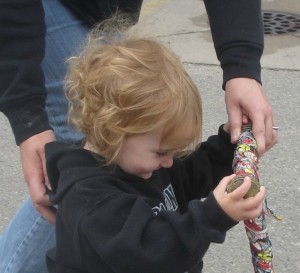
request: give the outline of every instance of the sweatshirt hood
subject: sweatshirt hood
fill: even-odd
[[[90,176],[92,176],[99,172],[100,167],[101,163],[101,158],[97,160],[93,153],[78,146],[72,145],[66,143],[54,141],[45,145],[45,150],[46,164],[47,172],[51,187],[51,190],[49,194],[51,202],[56,205],[66,193],[79,181],[81,181]]]

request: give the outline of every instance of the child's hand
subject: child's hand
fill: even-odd
[[[233,178],[235,174],[223,178],[213,192],[214,196],[221,207],[233,220],[238,221],[249,219],[253,219],[257,217],[261,214],[264,199],[265,199],[265,187],[260,187],[260,191],[254,197],[250,197],[246,199],[243,198],[249,189],[251,185],[251,181],[249,177],[245,177],[243,184],[231,193],[226,193],[226,188],[229,183]]]

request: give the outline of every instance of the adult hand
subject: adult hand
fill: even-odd
[[[272,129],[273,126],[276,126],[272,109],[260,84],[256,80],[248,78],[235,78],[228,81],[225,88],[225,99],[228,116],[231,138],[231,143],[236,143],[241,132],[241,127],[243,123],[246,123],[250,120],[252,124],[253,133],[258,145],[258,152],[261,157],[265,151],[266,151],[276,144],[278,140],[278,134],[276,130]]]
[[[44,147],[46,143],[54,141],[55,137],[53,131],[48,130],[41,133],[35,135],[26,140],[20,144],[20,150],[21,160],[23,171],[24,177],[27,184],[29,193],[31,197],[33,203],[38,212],[48,221],[53,224],[55,223],[55,208],[51,205],[47,191],[47,186],[49,189],[49,184],[46,171],[45,156]]]
[[[251,181],[249,177],[245,177],[244,183],[232,192],[227,194],[226,190],[227,186],[230,182],[235,176],[235,174],[223,178],[213,192],[215,197],[217,201],[221,207],[230,217],[236,221],[246,220],[251,219],[258,217],[261,213],[263,206],[263,202],[265,198],[266,192],[264,187],[260,187],[260,191],[254,197],[250,197],[246,199],[244,197],[250,188],[251,186]]]

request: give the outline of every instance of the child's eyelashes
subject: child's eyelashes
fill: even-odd
[[[171,156],[173,157],[176,151],[174,150],[163,150],[161,151],[157,151],[155,152],[157,156],[162,157]]]
[[[171,152],[163,151],[157,151],[156,154],[160,157],[166,156]]]

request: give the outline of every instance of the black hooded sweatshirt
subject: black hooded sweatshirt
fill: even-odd
[[[101,158],[87,150],[59,142],[53,142],[46,145],[47,170],[52,188],[51,202],[58,204],[56,228],[57,247],[47,253],[47,265],[50,273],[166,273],[200,273],[203,266],[202,259],[211,243],[223,243],[226,232],[236,224],[220,207],[211,192],[223,177],[232,173],[231,163],[233,159],[234,147],[230,142],[230,136],[220,127],[218,136],[212,136],[188,157],[174,160],[173,166],[155,171],[150,179],[146,180],[126,173],[117,166],[106,166],[101,163]]]
[[[51,129],[48,122],[48,118],[44,108],[46,95],[44,79],[44,75],[41,66],[45,51],[45,28],[44,13],[41,0],[0,0],[0,111],[6,115],[11,125],[17,145],[30,137],[46,130]],[[223,72],[223,87],[229,79],[240,77],[253,78],[260,82],[260,60],[263,50],[263,29],[260,0],[204,0],[210,23],[212,35],[217,56],[220,61]],[[91,26],[96,22],[100,21],[114,13],[116,9],[138,16],[143,0],[60,0],[87,24]],[[198,49],[201,50],[201,44]]]

